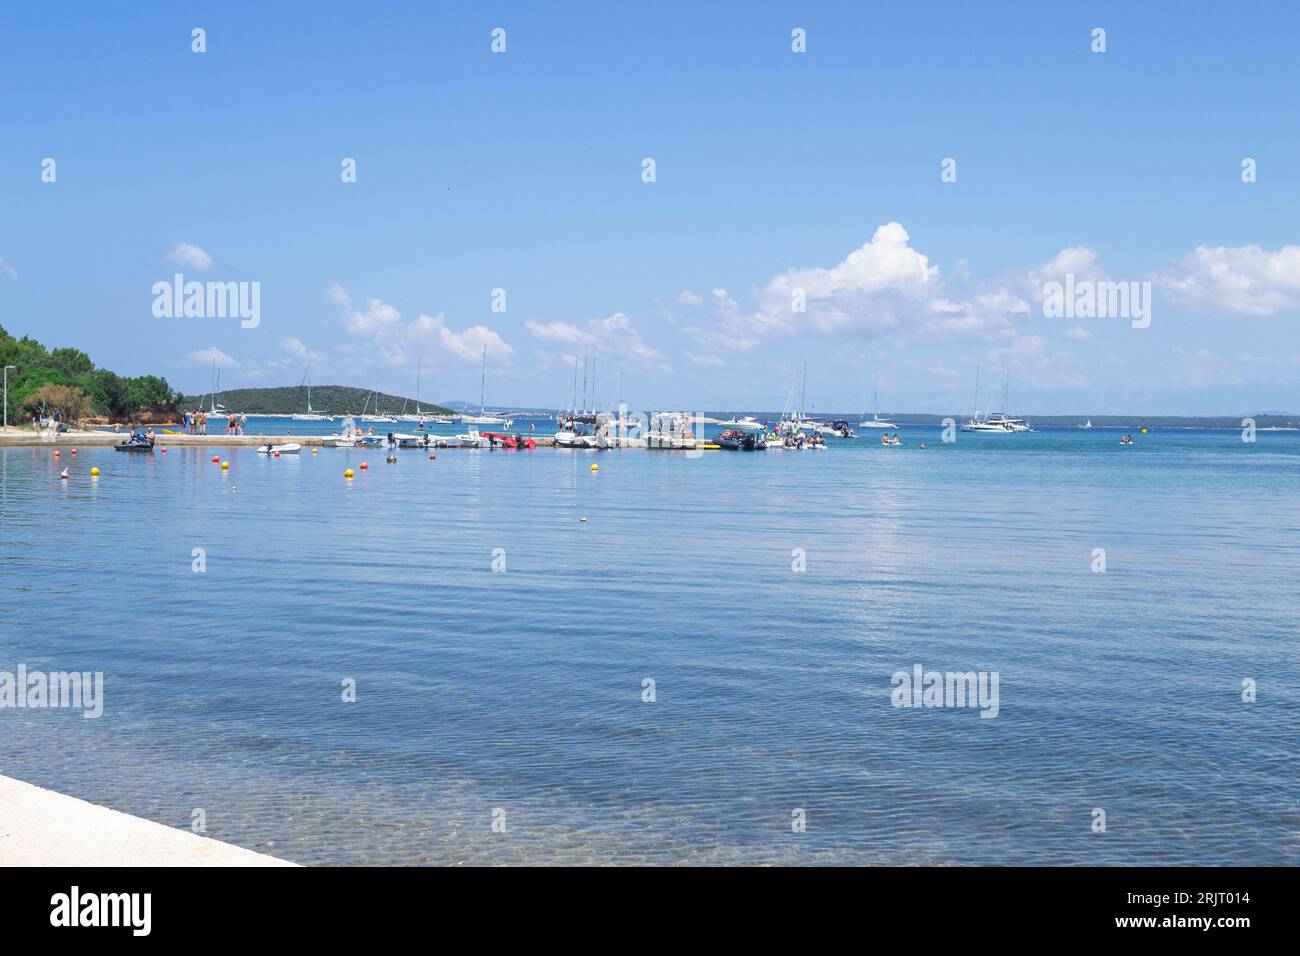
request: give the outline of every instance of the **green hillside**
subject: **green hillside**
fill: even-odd
[[[253,414],[290,414],[305,413],[307,409],[307,390],[305,386],[269,388],[237,388],[222,390],[215,400],[232,411]],[[314,411],[330,415],[360,414],[364,406],[369,411],[375,411],[375,401],[369,389],[332,385],[319,386],[313,385],[311,389],[311,403]],[[401,396],[379,393],[378,400],[379,411],[390,414],[416,413],[415,399]],[[208,408],[212,404],[208,395],[188,395],[181,398],[179,404],[182,409]],[[452,414],[451,410],[421,401],[420,411],[430,414]]]

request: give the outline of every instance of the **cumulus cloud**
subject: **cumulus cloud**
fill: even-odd
[[[705,301],[710,317],[709,322],[686,327],[697,341],[715,348],[753,349],[768,338],[781,335],[810,334],[829,339],[878,337],[909,329],[938,334],[1007,335],[1013,318],[1030,312],[1025,296],[1029,284],[1023,275],[1017,284],[974,285],[961,266],[946,278],[927,256],[912,246],[908,231],[896,221],[878,227],[867,241],[833,266],[792,268],[772,278],[756,291],[757,309],[745,312],[726,289],[714,289]]]
[[[1300,246],[1286,245],[1273,252],[1253,244],[1236,247],[1200,245],[1173,266],[1155,274],[1152,280],[1174,303],[1198,311],[1236,316],[1268,316],[1300,308]]]
[[[704,304],[704,297],[692,291],[683,289],[676,295],[676,301],[680,304],[698,307]]]
[[[188,365],[212,367],[214,363],[218,368],[232,368],[239,365],[238,361],[218,348],[213,346],[205,349],[193,350],[185,355],[183,361]]]
[[[443,348],[454,356],[467,363],[479,362],[486,346],[488,359],[498,364],[508,364],[507,359],[514,354],[514,349],[506,343],[496,331],[481,325],[472,326],[458,333],[443,325],[438,328],[439,341]],[[426,315],[420,319],[429,319]]]
[[[308,349],[300,340],[294,337],[286,337],[281,340],[281,346],[288,355],[295,359],[319,363],[324,361],[326,356],[322,353]]]
[[[180,243],[165,256],[166,259],[184,268],[205,272],[213,270],[214,262],[210,255],[204,250],[196,245],[188,243]]]
[[[529,334],[540,341],[588,349],[602,355],[640,364],[666,373],[672,371],[663,353],[645,343],[629,316],[617,311],[608,317],[591,319],[582,326],[565,322],[540,323],[528,320],[526,327]]]
[[[1083,341],[1092,338],[1092,332],[1080,326],[1076,325],[1068,328],[1063,333],[1066,338],[1077,341]]]
[[[331,299],[341,312],[344,325],[349,333],[365,342],[364,354],[374,356],[391,365],[409,365],[415,355],[425,348],[439,348],[456,359],[468,363],[476,363],[481,360],[483,347],[487,346],[489,363],[500,366],[508,365],[515,351],[496,331],[478,324],[458,332],[448,328],[443,312],[432,316],[422,313],[410,322],[403,322],[399,310],[377,298],[367,298],[365,308],[356,307],[346,289],[337,283],[327,290]]]

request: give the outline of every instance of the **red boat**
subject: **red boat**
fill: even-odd
[[[516,449],[521,447],[527,450],[533,450],[536,446],[535,439],[521,436],[513,436],[502,433],[480,432],[481,436],[488,439],[493,447],[499,446],[508,449]]]

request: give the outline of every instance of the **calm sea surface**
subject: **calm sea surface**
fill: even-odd
[[[710,453],[444,450],[436,455],[324,450],[273,460],[247,449],[220,449],[230,471],[209,462],[213,450],[176,448],[146,457],[90,447],[56,461],[48,448],[0,448],[0,668],[103,671],[106,703],[98,721],[67,710],[0,710],[0,773],[183,828],[201,807],[211,836],[309,864],[596,863],[1111,864],[1295,864],[1300,861],[1300,547],[1300,434],[1261,432],[1252,446],[1230,431],[1156,431],[1123,448],[1115,430],[1049,430],[1017,436],[964,435],[944,445],[936,428],[905,428],[902,449],[857,439],[822,452]],[[998,672],[998,717],[967,708],[900,709],[891,705],[891,675],[919,664],[928,670]],[[1092,833],[1094,808],[1106,811],[1106,833]],[[1257,701],[1242,702],[1244,679],[1257,681]],[[192,572],[193,549],[205,550],[206,573]],[[346,678],[356,680],[356,703],[341,700]],[[806,833],[791,830],[795,809],[806,812]],[[505,573],[493,572],[493,549],[504,549]],[[1106,572],[1093,573],[1096,548],[1105,549]],[[504,811],[505,833],[492,832],[493,811]]]

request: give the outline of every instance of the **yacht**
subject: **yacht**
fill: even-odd
[[[737,430],[746,433],[759,433],[766,434],[766,425],[758,421],[751,416],[746,416],[737,420],[735,417],[728,421],[718,423],[726,429]]]
[[[481,377],[480,410],[478,415],[465,415],[460,419],[463,423],[471,425],[486,425],[499,426],[503,429],[509,429],[513,424],[511,420],[503,416],[486,414],[484,404],[487,346],[484,344]]]
[[[1031,426],[1023,419],[1009,417],[1006,411],[1009,392],[1009,373],[1004,383],[1004,411],[998,415],[985,414],[981,419],[978,409],[979,379],[979,370],[977,366],[975,402],[972,415],[961,427],[962,432],[975,432],[993,434],[1008,434],[1033,431]]]
[[[306,413],[293,414],[291,417],[293,421],[333,421],[332,416],[314,409],[311,404],[310,386],[310,366],[307,364],[304,379],[304,383],[306,387],[307,399],[307,409]]]
[[[897,430],[898,426],[890,421],[880,419],[878,412],[878,374],[877,374],[873,391],[873,413],[871,419],[863,418],[859,423],[858,428],[865,428],[887,430]]]

